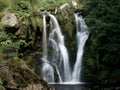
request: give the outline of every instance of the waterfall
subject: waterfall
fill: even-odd
[[[43,79],[50,83],[52,82],[56,82],[56,75],[57,77],[57,82],[67,82],[71,83],[80,82],[81,77],[82,59],[83,56],[85,43],[88,38],[89,34],[87,26],[84,20],[80,14],[80,13],[77,12],[75,15],[76,25],[76,32],[77,50],[77,54],[75,63],[73,68],[73,72],[71,72],[71,69],[69,61],[69,57],[67,49],[65,46],[64,37],[59,26],[57,19],[51,14],[47,13],[47,14],[50,18],[50,31],[48,40],[48,44],[47,42],[46,27],[46,14],[43,14],[43,57],[41,58],[43,62],[42,67],[42,71],[41,71]],[[51,50],[49,49],[47,49],[47,43],[50,48],[51,46]],[[50,51],[50,56],[49,54]]]
[[[46,15],[43,15],[43,39],[42,37],[43,41],[43,58],[47,58],[47,41],[46,28]]]
[[[50,82],[54,82],[54,70],[52,66],[48,63],[46,63],[46,62],[42,64],[42,76],[44,80],[50,83]]]
[[[47,14],[43,13],[43,57],[41,59],[43,63],[42,64],[42,68],[41,73],[44,80],[48,82],[54,82],[54,68],[53,67],[49,62],[47,58],[48,54],[47,56],[47,41],[46,28],[46,15]]]
[[[76,15],[75,13],[76,25],[76,32],[77,30],[76,35],[77,44],[77,48],[78,52],[77,50],[77,54],[76,58],[77,56],[73,71],[72,76],[73,77],[72,81],[75,82],[79,82],[81,78],[80,76],[81,76],[82,61],[83,51],[84,53],[84,47],[85,43],[88,38],[89,34],[87,26],[84,20],[81,15],[80,16],[78,12]]]
[[[60,28],[57,20],[53,15],[49,14],[49,15],[51,19],[51,32],[50,37],[49,37],[52,42],[52,45],[53,43],[55,47],[58,47],[53,49],[55,50],[53,51],[56,51],[56,54],[62,55],[59,57],[61,58],[60,61],[61,62],[63,62],[63,68],[64,70],[62,72],[64,71],[64,81],[67,82],[71,80],[71,72],[70,68],[69,59],[67,48],[65,47],[64,40],[64,36],[63,36]],[[58,63],[60,64],[62,63]]]

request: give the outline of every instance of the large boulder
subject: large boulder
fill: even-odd
[[[1,20],[2,24],[10,27],[18,27],[18,22],[17,17],[13,14],[15,13],[8,13],[4,15]]]
[[[3,28],[3,30],[7,31],[7,32],[15,34],[19,29],[19,23],[17,18],[14,13],[7,13],[2,17],[1,22],[1,24]]]

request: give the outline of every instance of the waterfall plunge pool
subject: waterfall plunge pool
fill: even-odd
[[[56,90],[120,90],[120,86],[117,84],[93,84],[83,83],[79,82],[81,83],[51,83],[50,85],[54,87],[55,89]]]

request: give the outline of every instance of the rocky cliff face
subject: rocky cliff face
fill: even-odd
[[[44,81],[38,76],[26,65],[24,61],[16,59],[11,59],[13,60],[8,60],[6,63],[0,64],[0,78],[2,82],[4,89],[5,90],[7,89],[8,90],[8,89],[13,90],[20,90],[18,89],[23,90],[44,90],[42,89],[47,90],[53,90],[53,88],[52,88]]]

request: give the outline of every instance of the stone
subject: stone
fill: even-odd
[[[18,22],[17,18],[14,13],[8,13],[4,15],[1,20],[2,25],[4,25],[8,27],[18,27]]]

